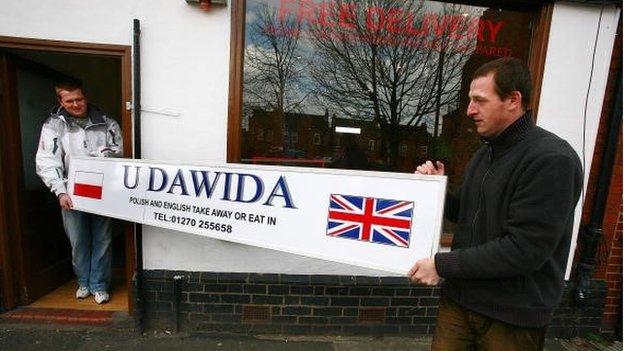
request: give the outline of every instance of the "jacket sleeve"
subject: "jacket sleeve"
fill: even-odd
[[[452,193],[454,192],[447,191],[444,209],[444,214],[445,218],[452,222],[456,223],[458,221],[458,217],[460,205],[460,199],[459,194],[462,192],[458,192]]]
[[[63,158],[63,152],[62,142],[59,134],[48,121],[43,125],[40,137],[39,146],[36,155],[36,172],[48,188],[57,196],[63,193],[67,193],[64,175],[65,169]]]
[[[108,153],[107,152],[106,157],[123,157],[123,143],[121,129],[118,123],[113,119],[107,117],[107,126],[106,147],[112,151]]]
[[[447,278],[481,278],[485,279],[517,276],[527,274],[541,267],[557,248],[565,235],[571,235],[568,231],[570,221],[572,221],[582,182],[582,175],[578,159],[569,155],[557,154],[541,155],[536,161],[528,165],[516,185],[516,189],[510,203],[508,215],[500,236],[481,245],[449,252],[436,254],[435,258],[436,268],[440,276]]]

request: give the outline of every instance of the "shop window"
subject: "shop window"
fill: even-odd
[[[321,134],[319,133],[314,133],[313,140],[313,144],[316,145],[321,145]]]
[[[259,141],[263,141],[264,139],[264,130],[262,129],[258,129],[256,133],[256,139]]]
[[[408,147],[406,143],[401,143],[399,147],[399,154],[402,158],[403,157],[407,156],[407,151]]]
[[[368,149],[370,152],[374,152],[375,150],[375,140],[371,139],[368,144]]]
[[[235,9],[245,9],[245,13],[234,17],[240,27],[240,43],[242,74],[241,104],[236,111],[252,111],[245,117],[251,125],[283,131],[283,145],[275,145],[271,155],[263,148],[254,146],[254,140],[228,139],[229,144],[235,142],[239,145],[230,149],[240,150],[239,160],[265,156],[272,156],[276,164],[296,151],[302,157],[313,159],[332,159],[341,153],[339,132],[356,133],[359,140],[369,140],[368,146],[369,168],[411,173],[420,162],[429,159],[445,161],[451,190],[458,184],[464,167],[481,142],[475,132],[469,132],[473,123],[466,115],[469,85],[473,71],[488,61],[505,56],[515,56],[528,62],[536,23],[541,23],[540,5],[521,1],[503,5],[498,2],[478,2],[480,6],[460,3],[413,0],[401,1],[381,0],[373,6],[361,1],[293,0],[247,0],[244,7],[236,4]],[[299,143],[298,130],[314,131],[311,143]],[[414,145],[414,155],[408,156],[408,145]],[[249,133],[231,133],[245,138]],[[275,155],[275,150],[281,150],[282,155]]]

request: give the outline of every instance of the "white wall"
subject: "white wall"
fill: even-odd
[[[553,132],[566,139],[584,160],[585,188],[588,180],[595,145],[613,45],[620,11],[613,7],[590,6],[565,2],[555,4],[551,27],[543,80],[537,124]],[[572,243],[566,276],[569,277],[577,239],[582,207],[583,197],[577,207]],[[594,57],[593,74],[591,73],[593,56]]]
[[[230,7],[215,7],[207,13],[194,6],[190,6],[183,0],[150,1],[128,0],[111,0],[103,2],[92,2],[77,0],[54,1],[46,0],[24,0],[4,3],[0,18],[0,35],[7,36],[100,43],[132,45],[132,18],[138,18],[141,22],[142,122],[143,158],[165,160],[199,160],[216,163],[226,161],[227,104],[229,80]],[[146,269],[166,269],[218,271],[360,274],[378,274],[382,273],[319,260],[303,258],[295,255],[224,242],[187,234],[146,226],[144,230],[144,264]]]
[[[181,0],[152,1],[126,0],[93,1],[73,0],[22,0],[4,2],[0,14],[0,35],[9,36],[128,45],[132,45],[132,18],[140,18],[142,29],[142,90],[143,118],[143,158],[165,160],[199,160],[211,162],[225,162],[230,31],[230,8],[215,7],[207,14]],[[589,68],[600,8],[558,2],[553,16],[538,123],[566,138],[578,150],[582,150],[583,103],[588,84]],[[384,273],[252,247],[146,226],[144,230],[144,268],[207,271],[341,274],[361,274],[380,275]],[[586,144],[587,170],[591,158],[606,79],[609,59],[618,13],[613,8],[603,11],[600,36],[587,116]]]
[[[57,1],[47,0],[4,1],[0,15],[0,35],[8,36],[125,45],[132,46],[132,21],[135,17],[141,21],[142,31],[141,46],[142,100],[143,108],[152,111],[169,111],[179,115],[175,118],[157,113],[143,113],[143,158],[192,160],[199,159],[215,162],[225,162],[229,57],[230,8],[216,6],[208,13],[202,11],[196,6],[190,6],[183,0],[151,1],[129,0],[90,1],[72,0]]]

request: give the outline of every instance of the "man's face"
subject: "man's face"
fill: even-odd
[[[87,112],[87,100],[83,93],[81,89],[77,89],[72,91],[62,90],[58,91],[58,100],[60,104],[71,116],[81,118],[85,117]]]
[[[483,137],[490,138],[497,136],[511,124],[516,120],[513,110],[517,105],[512,106],[511,98],[500,99],[495,90],[494,74],[490,73],[488,76],[475,78],[471,83],[469,94],[470,102],[467,109],[467,114],[475,123],[479,135]]]

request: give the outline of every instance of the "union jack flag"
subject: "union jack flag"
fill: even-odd
[[[409,247],[411,224],[414,203],[409,201],[385,199],[335,194],[331,194],[328,216],[327,235],[331,236],[403,247]]]

